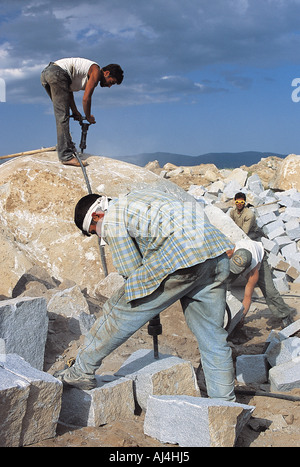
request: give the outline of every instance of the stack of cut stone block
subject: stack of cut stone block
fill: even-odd
[[[241,176],[227,182],[223,181],[216,182],[207,187],[192,185],[188,192],[207,207],[213,205],[219,207],[228,214],[231,208],[230,202],[238,191],[246,194],[247,199],[256,215],[257,223],[265,235],[261,240],[268,255],[268,260],[273,272],[274,283],[281,294],[289,291],[292,283],[300,284],[300,251],[297,244],[300,239],[300,194],[295,188],[280,192],[275,192],[270,189],[265,190],[259,176],[255,174],[247,178],[247,172],[240,169]],[[232,233],[221,229],[233,241],[237,240]],[[210,221],[215,224],[213,216]]]
[[[280,331],[272,331],[269,336],[266,342],[268,346],[264,354],[238,356],[236,360],[236,377],[238,382],[246,384],[257,384],[270,383],[271,390],[276,391],[291,391],[292,389],[300,387],[300,338],[294,335],[300,331],[300,320],[298,320]]]
[[[87,391],[71,388],[64,390],[60,419],[62,423],[84,426],[97,426],[117,420],[124,420],[132,418],[136,413],[145,412],[144,433],[165,443],[174,443],[180,446],[212,446],[233,447],[240,432],[249,419],[255,407],[213,399],[201,398],[194,370],[191,363],[172,355],[160,354],[158,360],[154,359],[153,350],[141,349],[131,355],[114,375],[97,376],[97,388]]]
[[[56,432],[56,428],[60,413],[62,392],[62,383],[52,376],[47,373],[35,369],[22,358],[15,354],[1,354],[0,369],[0,447],[15,447],[33,444],[47,438],[55,437]]]
[[[0,426],[0,446],[19,446],[32,444],[47,438],[54,437],[61,407],[62,385],[58,380],[47,373],[43,372],[44,357],[48,326],[48,319],[46,301],[42,298],[19,297],[11,299],[0,301]]]
[[[62,386],[60,382],[47,373],[43,373],[45,350],[48,332],[49,317],[60,315],[68,319],[70,332],[86,332],[96,319],[90,314],[88,305],[78,286],[72,283],[60,287],[47,276],[41,268],[34,267],[20,278],[13,291],[14,298],[0,301],[0,417],[2,429],[0,436],[0,446],[15,446],[31,444],[50,437],[54,436],[61,406]],[[27,283],[33,284],[34,288],[26,291]],[[26,296],[26,292],[30,294],[38,292],[41,296]]]

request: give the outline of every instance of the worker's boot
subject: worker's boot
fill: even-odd
[[[61,381],[65,387],[74,387],[83,390],[90,390],[96,388],[97,384],[96,379],[93,375],[89,375],[82,372],[73,366],[56,372],[53,376]]]

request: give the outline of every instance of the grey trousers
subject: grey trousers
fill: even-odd
[[[71,80],[68,74],[63,69],[51,62],[41,73],[41,82],[52,101],[56,121],[57,139],[57,146],[58,156],[61,161],[66,161],[74,157],[75,146],[71,137],[69,127],[70,103],[70,88]]]
[[[292,313],[293,309],[286,304],[278,291],[275,286],[273,281],[272,276],[271,270],[267,260],[267,255],[265,254],[260,268],[259,275],[259,279],[257,285],[261,290],[268,306],[273,315],[278,318],[284,318]]]
[[[75,364],[72,368],[76,371],[91,375],[97,370],[103,359],[124,342],[144,324],[176,301],[180,300],[187,325],[197,338],[209,397],[234,401],[234,372],[231,349],[227,341],[228,334],[223,326],[226,302],[226,282],[229,272],[229,261],[227,255],[224,254],[216,258],[207,260],[203,263],[171,273],[151,295],[128,303],[125,298],[124,286],[119,290],[104,304],[102,317],[98,318],[89,332],[86,336],[84,346],[77,356]]]

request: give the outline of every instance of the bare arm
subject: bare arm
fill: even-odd
[[[74,97],[73,92],[70,92],[70,106],[72,113],[73,117],[74,115],[75,120],[81,120],[82,118],[81,114],[80,113],[77,108]]]
[[[90,124],[91,123],[96,123],[95,119],[93,115],[91,115],[91,98],[95,88],[98,84],[100,79],[100,69],[98,65],[94,64],[90,67],[88,81],[86,85],[82,103],[84,112],[86,117]]]
[[[245,289],[243,303],[242,301],[244,308],[244,317],[248,312],[251,304],[253,291],[258,281],[259,275],[259,268],[260,262],[249,274],[247,283]]]

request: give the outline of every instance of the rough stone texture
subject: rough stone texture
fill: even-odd
[[[148,397],[153,394],[162,395],[164,394],[169,395],[180,395],[184,394],[192,396],[199,396],[200,392],[194,370],[191,363],[174,356],[165,354],[159,354],[159,360],[154,359],[153,351],[145,349],[141,349],[133,353],[124,363],[115,375],[132,379],[134,382],[135,394],[137,402],[141,409],[146,410]]]
[[[61,290],[55,289],[47,292],[46,296],[48,300],[47,307],[50,318],[53,314],[62,316],[68,319],[69,329],[75,333],[80,330],[81,334],[86,334],[95,319],[90,313],[88,304],[80,289],[77,285],[74,285]]]
[[[27,255],[15,246],[14,238],[9,238],[7,235],[3,225],[1,225],[0,228],[0,248],[1,266],[3,271],[5,271],[5,274],[1,274],[0,289],[0,294],[10,297],[13,289],[15,285],[23,274],[33,266],[33,262],[26,256]],[[0,189],[0,198],[2,191],[3,185]],[[0,222],[3,223],[3,217]]]
[[[101,376],[97,376],[97,388],[89,391],[80,390],[75,388],[68,388],[64,389],[62,401],[62,407],[60,415],[60,420],[65,423],[80,426],[92,426],[96,427],[102,425],[112,422],[116,420],[131,418],[134,416],[135,405],[133,395],[132,380],[124,378],[118,378]]]
[[[99,283],[97,288],[97,292],[101,294],[103,296],[109,298],[125,283],[124,279],[121,275],[116,272],[112,272],[100,282]]]
[[[144,433],[157,439],[162,442],[167,443],[177,444],[182,447],[234,447],[239,434],[249,419],[255,407],[229,402],[223,401],[219,399],[210,399],[198,397],[184,396],[150,396],[148,402],[144,425]]]
[[[259,354],[257,355],[242,355],[237,357],[236,362],[236,377],[238,382],[247,384],[256,383],[262,384],[268,382],[268,366],[267,359],[265,354]]]
[[[15,447],[20,445],[20,441],[22,426],[23,414],[26,412],[27,402],[30,390],[29,384],[14,374],[9,372],[0,366],[0,421],[1,419],[0,428],[0,447]]]
[[[16,353],[22,357],[36,369],[43,370],[45,347],[47,337],[48,325],[48,319],[46,302],[44,298],[38,298],[20,297],[13,299],[0,301],[0,337],[5,340],[6,349],[6,353]]]
[[[28,286],[37,283],[42,286],[40,290],[48,290],[56,287],[60,283],[54,279],[48,274],[46,270],[38,266],[34,266],[25,272],[20,278],[12,291],[12,298],[15,298],[27,292]]]
[[[300,182],[299,178],[300,162],[300,156],[298,155],[291,154],[287,157],[286,157],[279,167],[279,170],[277,170],[275,177],[270,185],[271,188],[281,190],[288,190],[292,188],[295,188],[300,191]]]
[[[211,223],[224,233],[230,240],[234,243],[242,239],[247,239],[248,237],[235,223],[229,216],[216,207],[211,205],[205,206],[205,213],[210,223]]]
[[[0,294],[9,296],[18,279],[34,264],[46,269],[50,275],[61,281],[65,279],[74,280],[83,291],[85,287],[91,296],[96,289],[98,283],[104,277],[97,239],[93,236],[84,238],[73,222],[75,204],[83,196],[87,194],[87,189],[81,168],[62,165],[58,160],[57,153],[53,151],[13,159],[1,165],[0,184],[0,253],[6,273],[0,284]],[[149,187],[174,193],[183,200],[194,200],[185,191],[173,183],[141,167],[104,157],[86,156],[88,164],[87,172],[93,192],[114,197],[134,189]],[[109,248],[105,248],[109,273],[114,270],[111,261]]]
[[[300,356],[300,338],[296,337],[290,337],[272,345],[268,348],[266,352],[266,356],[271,366],[273,367],[277,365],[280,365],[294,359],[296,357]]]
[[[0,369],[0,417],[1,421],[0,428],[0,445],[5,446],[20,446],[33,444],[41,440],[55,436],[57,423],[61,405],[62,387],[62,383],[49,374],[37,370],[16,354],[8,354],[2,363]]]
[[[279,336],[282,340],[292,336],[299,331],[300,331],[300,319],[299,319],[295,321],[288,326],[286,327],[278,333]]]
[[[293,389],[300,387],[300,357],[297,357],[292,360],[288,361],[285,363],[275,366],[269,370],[269,381],[271,386],[271,390],[276,391],[290,391]]]

